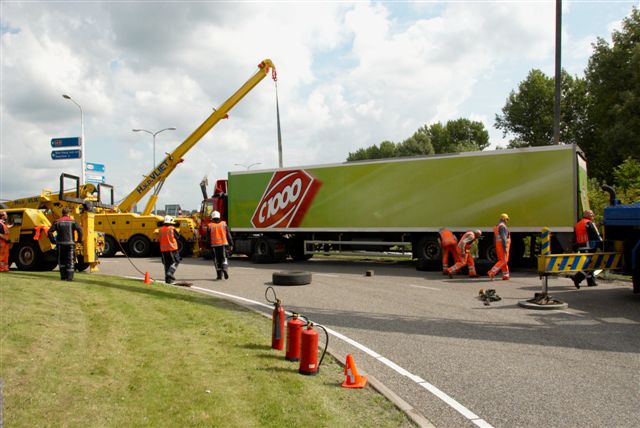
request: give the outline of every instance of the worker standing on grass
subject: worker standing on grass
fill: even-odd
[[[71,209],[68,207],[62,207],[62,216],[55,221],[47,233],[49,240],[56,245],[58,256],[58,263],[61,280],[73,281],[75,265],[75,251],[76,241],[74,237],[77,233],[77,242],[81,242],[83,238],[82,230],[78,223],[70,216]]]
[[[175,273],[181,260],[179,253],[179,248],[178,243],[180,236],[174,226],[175,224],[173,217],[167,215],[164,219],[163,224],[159,230],[161,255],[165,273],[165,282],[168,284],[172,284],[175,280]]]
[[[9,271],[9,246],[10,242],[9,227],[7,224],[7,216],[6,212],[2,211],[0,213],[0,272],[5,272]]]
[[[229,279],[228,269],[227,248],[232,249],[233,245],[232,238],[227,226],[226,222],[221,220],[220,212],[214,210],[211,216],[212,222],[208,224],[209,239],[212,249],[214,265],[218,280],[222,279],[223,274],[225,279]]]
[[[594,222],[593,223],[594,213],[590,210],[584,210],[583,217],[574,227],[575,237],[575,244],[579,252],[584,253],[591,253],[595,251],[602,239]],[[580,271],[571,277],[577,290],[580,288],[580,284],[586,277],[588,286],[597,286],[597,284],[593,271]]]
[[[458,259],[457,246],[458,242],[456,237],[448,228],[442,228],[439,230],[439,234],[438,241],[439,239],[442,255],[442,269],[443,275],[447,275],[449,266],[449,256],[450,254],[454,264],[460,260]]]
[[[509,280],[509,270],[508,266],[510,246],[511,241],[510,238],[510,232],[507,226],[509,219],[508,214],[504,213],[500,215],[499,221],[493,230],[495,242],[495,246],[498,260],[488,273],[488,275],[492,280],[501,269],[502,272],[502,280]]]
[[[447,271],[449,278],[453,278],[453,274],[457,273],[460,269],[466,265],[468,268],[469,277],[473,278],[477,277],[474,261],[470,251],[472,244],[483,234],[479,229],[474,231],[466,231],[458,243],[457,248],[458,261],[450,268]]]

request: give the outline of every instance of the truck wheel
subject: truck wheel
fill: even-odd
[[[41,269],[41,265],[42,253],[36,241],[30,240],[19,242],[15,251],[15,261],[19,270],[30,271],[36,271]]]
[[[83,261],[77,261],[75,264],[75,270],[78,272],[82,272],[86,270],[90,265],[90,264]]]
[[[272,281],[274,285],[305,285],[311,283],[312,276],[310,272],[300,271],[282,271],[278,272],[274,272],[272,275]]]
[[[442,255],[441,249],[440,245],[436,236],[423,236],[418,242],[416,251],[416,255],[419,260],[441,261]]]
[[[105,235],[104,246],[104,250],[102,254],[102,257],[114,257],[119,248],[118,244],[115,239],[111,236],[107,235],[106,237]]]
[[[313,254],[304,254],[304,240],[300,239],[292,239],[287,242],[287,249],[289,254],[294,261],[306,261],[312,258]]]
[[[273,257],[272,254],[270,242],[265,238],[258,238],[255,242],[254,246],[254,250],[251,257],[252,262],[257,263],[267,263],[271,262]]]
[[[495,242],[491,236],[491,242],[483,246],[480,252],[480,258],[487,261],[492,264],[494,264],[498,261],[497,250],[496,252]]]
[[[137,235],[129,239],[128,245],[130,254],[134,257],[147,257],[151,252],[151,243],[149,239],[145,236],[141,235]]]

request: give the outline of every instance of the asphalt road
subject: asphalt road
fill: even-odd
[[[346,337],[348,341],[331,336],[329,346],[339,357],[352,353],[359,371],[375,377],[437,427],[637,427],[640,420],[640,296],[633,295],[630,283],[600,280],[600,286],[576,290],[568,278],[551,278],[549,291],[552,296],[568,304],[568,309],[544,311],[520,308],[518,301],[529,299],[541,289],[541,281],[534,272],[513,272],[511,281],[443,277],[439,272],[417,272],[413,265],[378,262],[313,259],[304,263],[252,264],[245,258],[231,259],[230,280],[216,282],[211,260],[185,259],[178,269],[177,279],[191,282],[196,287],[265,303],[265,287],[270,284],[273,271],[304,270],[314,273],[312,284],[304,286],[273,286],[288,311],[294,310]],[[101,260],[100,273],[143,278],[124,257]],[[152,278],[163,280],[163,269],[159,258],[131,259],[142,273],[149,272]],[[485,307],[477,297],[480,288],[495,288],[503,300]],[[243,302],[264,312],[270,313],[270,308]],[[367,270],[373,270],[373,276],[364,276]]]

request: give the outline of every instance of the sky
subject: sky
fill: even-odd
[[[553,77],[555,50],[555,0],[470,1],[192,1],[5,1],[0,2],[0,201],[37,195],[44,189],[57,189],[60,173],[81,174],[80,160],[51,160],[51,138],[80,136],[80,109],[61,94],[69,94],[83,109],[86,161],[105,165],[106,182],[114,186],[117,201],[125,197],[153,170],[153,136],[132,129],[158,130],[176,127],[157,134],[155,148],[156,163],[183,142],[211,113],[248,80],[263,59],[270,58],[276,66],[284,167],[345,162],[349,152],[388,140],[401,143],[421,126],[463,117],[485,123],[493,147],[506,145],[508,139],[493,124],[510,94],[534,67]],[[219,122],[184,157],[184,162],[166,179],[156,208],[175,203],[188,210],[199,208],[202,197],[199,182],[207,175],[211,192],[214,181],[234,171],[278,168],[276,104],[276,85],[268,76],[231,110],[229,119]],[[640,0],[564,1],[562,18],[562,66],[570,73],[582,77],[597,36],[609,41],[612,33]],[[137,206],[144,209],[145,197]]]

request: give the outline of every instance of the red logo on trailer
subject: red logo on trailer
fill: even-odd
[[[274,173],[252,217],[251,222],[255,228],[274,228],[297,227],[301,222],[322,183],[303,170],[291,170],[289,171],[278,171]]]

